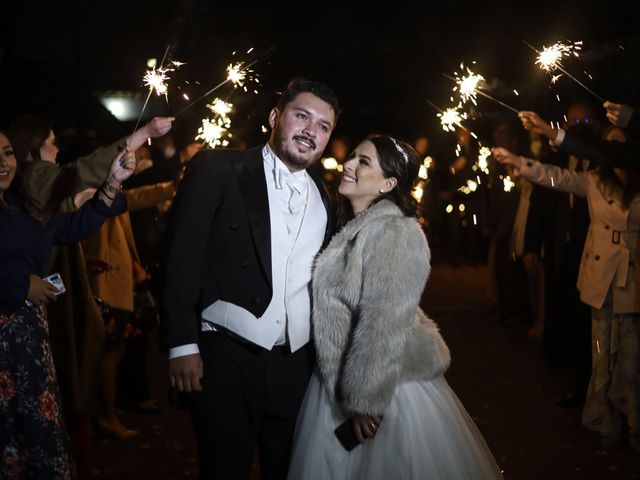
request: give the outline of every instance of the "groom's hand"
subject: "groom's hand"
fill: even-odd
[[[169,364],[169,369],[170,385],[178,391],[195,392],[202,390],[201,381],[203,374],[203,366],[201,358],[199,354],[191,354],[170,359]]]

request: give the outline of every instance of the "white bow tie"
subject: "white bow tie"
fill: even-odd
[[[276,175],[274,175],[276,183],[276,188],[281,189],[283,188],[283,185],[287,185],[290,189],[300,195],[304,193],[306,189],[307,185],[307,179],[305,175],[294,175],[284,170],[280,169],[276,169]]]

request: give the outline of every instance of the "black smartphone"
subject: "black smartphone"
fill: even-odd
[[[351,418],[348,418],[347,420],[337,427],[334,431],[336,436],[344,448],[348,451],[352,450],[360,444],[355,435]]]

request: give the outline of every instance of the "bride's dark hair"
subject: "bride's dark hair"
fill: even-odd
[[[397,181],[395,188],[377,197],[370,206],[384,199],[388,199],[394,202],[406,216],[418,216],[418,205],[412,194],[418,179],[420,164],[420,156],[410,145],[387,135],[374,134],[365,138],[372,143],[378,155],[379,163],[385,178],[395,177]],[[338,224],[342,225],[354,216],[350,202],[340,195],[338,209]]]

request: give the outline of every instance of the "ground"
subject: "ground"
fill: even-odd
[[[527,327],[523,325],[504,327],[496,323],[491,301],[493,297],[489,273],[482,267],[459,267],[435,266],[422,303],[425,309],[440,325],[443,335],[451,350],[453,361],[446,378],[483,434],[507,480],[640,480],[640,454],[628,446],[612,449],[601,448],[598,436],[580,426],[581,407],[559,408],[553,400],[563,393],[566,371],[547,360],[538,343],[527,336]],[[126,441],[94,436],[96,480],[117,479],[196,479],[197,475],[195,446],[189,415],[174,409],[167,404],[166,359],[153,350],[151,354],[151,375],[154,392],[164,411],[159,415],[123,414],[126,424],[143,432],[139,438]],[[259,472],[256,465],[253,477],[259,479]]]

